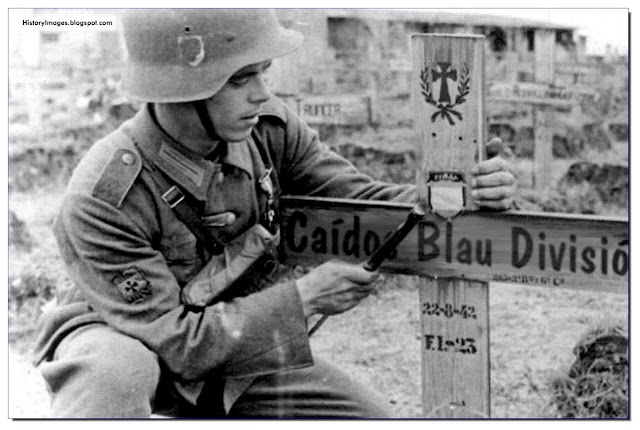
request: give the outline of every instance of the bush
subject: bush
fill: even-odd
[[[586,334],[576,346],[573,351],[576,358],[567,375],[562,377],[555,378],[551,383],[554,403],[557,409],[559,416],[567,418],[627,418],[629,402],[628,393],[628,335],[622,327],[617,326],[609,328],[597,328]]]
[[[9,326],[9,341],[20,351],[29,351],[34,340],[33,335],[37,325],[37,321],[46,305],[55,299],[57,282],[56,275],[50,267],[39,262],[37,266],[30,264],[17,270],[18,274],[9,274],[8,293],[9,310],[8,314]]]
[[[606,204],[614,204],[622,207],[626,207],[628,203],[629,181],[628,167],[624,166],[605,164],[600,165],[592,162],[581,161],[572,164],[565,175],[561,180],[559,186],[563,189],[568,190],[572,188],[586,186],[596,194],[599,199]]]
[[[594,214],[599,214],[602,210],[602,202],[597,193],[587,185],[579,187],[572,187],[569,189],[541,193],[534,191],[530,191],[522,190],[519,197],[516,199],[523,210],[557,213]]]
[[[56,281],[43,272],[27,270],[16,276],[10,276],[9,281],[9,306],[12,311],[21,312],[27,306],[33,305],[38,306],[43,305],[54,297]]]
[[[9,225],[8,238],[10,247],[14,247],[19,250],[29,252],[33,247],[33,239],[28,230],[24,221],[20,220],[14,212],[10,210],[9,213]]]

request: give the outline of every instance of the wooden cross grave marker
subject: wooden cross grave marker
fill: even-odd
[[[538,192],[548,191],[551,184],[553,153],[553,138],[554,108],[570,109],[578,105],[576,97],[568,93],[557,90],[551,91],[551,82],[544,84],[515,84],[506,87],[508,95],[501,94],[501,91],[489,97],[490,100],[505,103],[510,103],[516,106],[527,105],[531,112],[534,146],[534,169],[532,173],[532,180],[533,186]]]
[[[494,281],[555,288],[564,288],[628,294],[628,219],[621,218],[507,211],[498,213],[477,211],[470,196],[469,175],[477,154],[482,157],[485,142],[483,36],[417,35],[411,37],[414,67],[412,93],[419,164],[418,196],[431,212],[399,245],[396,252],[380,269],[387,272],[420,276],[421,343],[424,417],[490,417],[489,282]],[[334,258],[361,263],[377,249],[386,235],[395,230],[412,208],[411,204],[288,196],[281,198],[283,221],[283,253],[288,264],[315,265]]]
[[[414,127],[418,133],[418,194],[420,202],[426,202],[431,213],[451,222],[452,218],[467,210],[473,209],[469,186],[476,155],[484,153],[484,69],[483,56],[484,38],[479,36],[471,37],[424,35],[416,35],[412,37],[413,77],[412,97],[414,116]],[[489,382],[489,340],[488,283],[459,278],[422,278],[419,284],[422,334],[423,406],[426,417],[465,417],[488,416],[490,407]],[[486,241],[477,243],[467,242],[466,259],[487,262],[491,251]],[[445,88],[451,84],[444,77],[456,79],[457,74],[456,96],[452,100]],[[440,87],[440,98],[434,99],[436,86]],[[453,250],[449,249],[447,259],[453,259]],[[435,74],[436,67],[442,69],[443,73]],[[444,70],[450,70],[449,75],[444,74]]]

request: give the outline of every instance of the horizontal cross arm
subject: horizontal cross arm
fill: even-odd
[[[428,216],[411,232],[381,269],[386,272],[522,284],[545,287],[578,289],[626,294],[628,290],[628,220],[623,218],[543,213],[515,212],[478,212],[468,212],[450,222],[432,215]],[[389,202],[285,196],[280,201],[283,216],[282,231],[282,251],[287,262],[293,264],[315,265],[334,258],[355,262],[365,261],[391,232],[404,220],[413,205]]]

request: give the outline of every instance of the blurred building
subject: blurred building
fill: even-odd
[[[423,10],[295,9],[284,9],[278,11],[284,25],[305,33],[305,46],[295,54],[299,58],[298,83],[302,91],[313,92],[366,90],[377,84],[382,92],[409,88],[407,75],[411,70],[411,61],[409,35],[417,33],[480,34],[486,37],[486,65],[488,78],[493,81],[522,82],[535,82],[589,85],[593,80],[593,69],[587,67],[586,42],[584,38],[574,39],[575,28],[528,20],[487,15],[471,15]]]

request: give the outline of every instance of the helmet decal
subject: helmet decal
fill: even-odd
[[[181,56],[190,66],[197,67],[204,59],[205,55],[204,44],[202,36],[181,36],[177,38]]]

